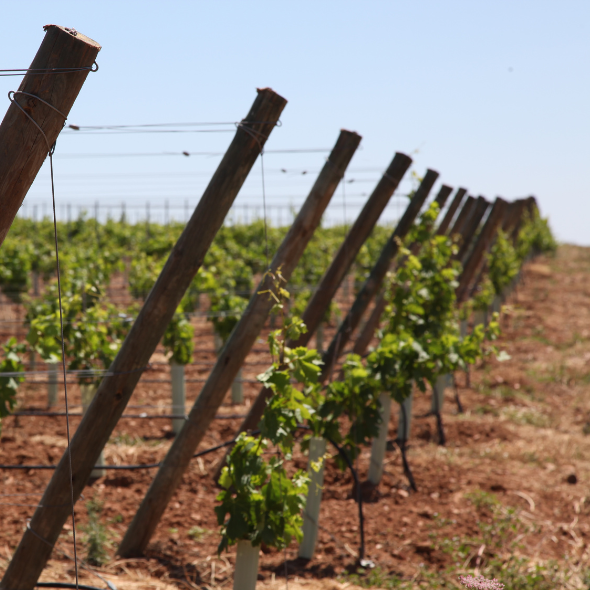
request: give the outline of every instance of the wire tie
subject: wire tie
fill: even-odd
[[[51,147],[44,131],[25,109],[15,100],[15,95],[20,94],[25,95],[40,101],[63,117],[64,119],[64,127],[67,117],[61,111],[46,101],[37,96],[27,92],[21,91],[8,91],[8,97],[11,103],[12,103],[23,112],[26,117],[33,123],[44,137],[47,147],[49,156],[52,156],[55,150],[55,142]]]
[[[48,545],[53,549],[53,545],[34,530],[30,525],[30,523],[31,519],[29,517],[26,522],[27,522],[27,529],[32,533],[39,539]]]
[[[387,179],[392,183],[396,185],[398,184],[398,181],[396,180],[386,172],[384,172],[383,175],[383,177]]]

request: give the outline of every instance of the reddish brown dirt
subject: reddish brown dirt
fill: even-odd
[[[579,566],[587,563],[589,542],[590,440],[585,434],[590,431],[590,249],[562,246],[555,259],[539,259],[526,268],[524,283],[509,300],[502,319],[503,334],[497,346],[512,357],[501,364],[493,356],[471,371],[469,388],[464,373],[455,375],[465,414],[459,415],[448,388],[443,415],[447,445],[438,446],[435,419],[421,416],[429,411],[429,395],[417,394],[414,406],[414,422],[408,457],[419,492],[409,490],[398,450],[388,451],[383,481],[364,507],[367,555],[384,571],[411,579],[423,565],[437,572],[455,564],[453,540],[463,539],[473,549],[461,566],[472,567],[501,550],[489,544],[482,549],[480,523],[493,523],[490,497],[516,512],[522,554],[536,562],[568,559]],[[213,511],[217,491],[210,476],[220,451],[193,462],[159,526],[145,559],[117,560],[114,551],[150,483],[154,471],[114,471],[85,488],[85,501],[95,498],[104,502],[103,521],[109,528],[111,562],[101,569],[121,588],[230,586],[234,552],[217,558],[218,528]],[[261,556],[261,580],[283,580],[286,559],[290,578],[332,580],[354,566],[359,542],[358,510],[351,494],[352,478],[328,463],[320,520],[321,526],[317,554],[309,564],[298,560],[295,543],[285,553],[266,549]],[[0,447],[0,463],[54,464],[66,448],[64,417],[5,418]],[[50,476],[48,470],[0,471],[3,525],[0,531],[0,566],[3,570]],[[159,419],[122,419],[105,451],[108,464],[149,463],[163,458],[170,443],[170,421]],[[140,383],[127,412],[157,412],[130,406],[166,406],[171,392],[167,383]],[[73,566],[59,551],[73,552],[71,523],[66,524],[44,579],[71,580]],[[216,420],[199,449],[207,448],[230,438],[240,419]],[[45,408],[45,386],[26,385],[21,388],[19,408]],[[264,369],[269,357],[265,352],[251,353],[244,372],[249,381]],[[223,405],[219,414],[243,414],[259,389],[254,383],[246,383],[244,406]],[[208,323],[198,322],[197,348],[212,349],[212,336]],[[155,365],[145,379],[165,379],[169,373],[165,365]],[[208,366],[190,366],[187,378],[207,377]],[[83,500],[77,506],[78,524],[83,528],[88,516]],[[369,454],[367,449],[359,460],[360,475],[365,479]],[[195,383],[186,389],[189,404],[196,398],[201,384]],[[212,351],[195,352],[195,361],[213,361]],[[84,572],[84,581],[101,587],[101,582]],[[397,418],[391,418],[390,439],[395,438]],[[79,403],[77,387],[72,387],[72,401]],[[161,351],[151,360],[164,362]],[[74,429],[80,418],[71,418]],[[265,349],[260,340],[255,350]]]

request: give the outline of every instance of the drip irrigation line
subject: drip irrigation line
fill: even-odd
[[[159,468],[162,463],[158,461],[157,463],[143,464],[117,465],[96,465],[94,469],[117,470],[135,470]],[[27,465],[23,464],[19,465],[12,465],[0,464],[0,470],[54,470],[57,465]],[[237,436],[230,440],[204,450],[193,454],[192,458],[198,458],[206,455],[236,443]],[[255,435],[260,433],[260,430],[255,430],[250,434]]]
[[[133,419],[188,419],[186,414],[161,414],[155,415],[144,413],[138,414],[122,414],[120,418]],[[6,417],[61,417],[66,416],[66,412],[30,411],[18,411],[7,415]],[[229,415],[217,415],[213,418],[216,420],[223,420],[242,419],[246,417],[246,415],[238,414],[231,414]],[[85,414],[81,412],[69,412],[69,417],[81,417]]]
[[[103,589],[95,587],[88,585],[57,582],[38,582],[34,587],[43,588],[58,588],[88,590],[101,590]],[[110,589],[114,588],[116,589],[116,587],[108,585]]]

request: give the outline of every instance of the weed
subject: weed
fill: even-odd
[[[103,565],[108,559],[107,547],[108,543],[108,535],[106,527],[101,523],[100,519],[103,509],[103,503],[96,496],[86,504],[88,515],[88,523],[82,529],[86,534],[85,542],[87,549],[87,561],[90,565],[99,566]]]
[[[209,529],[198,527],[200,526],[193,526],[188,530],[187,535],[192,539],[196,541],[200,540],[202,538],[207,534],[211,532]]]
[[[127,433],[120,433],[110,438],[109,443],[116,445],[133,446],[141,444],[145,442],[143,438],[138,436],[132,436]]]
[[[499,501],[496,495],[492,493],[481,490],[477,490],[465,494],[465,498],[473,503],[477,510],[480,511],[483,509],[487,509],[491,511],[499,505]]]
[[[539,412],[514,408],[508,408],[502,413],[511,421],[518,424],[528,425],[540,428],[548,428],[550,420],[547,416]]]

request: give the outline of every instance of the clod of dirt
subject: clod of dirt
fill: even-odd
[[[360,483],[360,493],[363,503],[376,502],[381,496],[378,487],[373,484],[370,481],[366,480]],[[351,497],[356,501],[358,497],[357,485],[353,482],[351,490]]]
[[[575,473],[571,473],[573,474],[568,475],[566,479],[566,482],[569,484],[573,484],[571,485],[577,484],[577,477]]]

